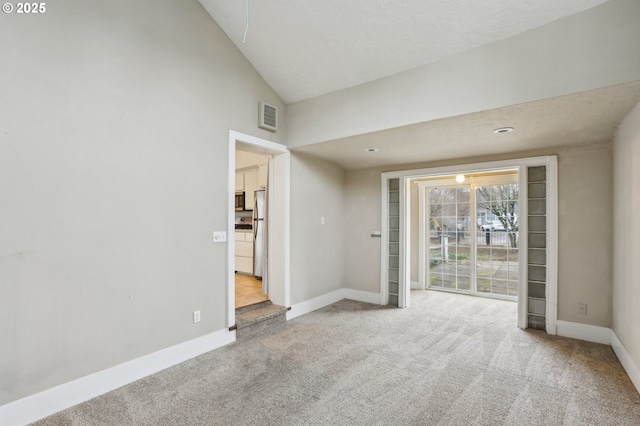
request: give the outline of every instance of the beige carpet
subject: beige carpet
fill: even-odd
[[[640,425],[640,397],[621,367],[610,347],[547,335],[541,332],[519,330],[515,325],[516,303],[434,292],[413,292],[411,309],[393,309],[346,300],[275,327],[269,331],[206,354],[38,422],[44,425],[430,425]]]

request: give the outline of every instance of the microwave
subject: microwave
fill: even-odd
[[[237,211],[241,211],[245,210],[245,192],[243,191],[239,191],[235,193],[235,210]]]

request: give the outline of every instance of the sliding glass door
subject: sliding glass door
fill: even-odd
[[[422,205],[423,235],[421,274],[424,288],[469,293],[501,298],[516,298],[518,289],[518,193],[517,174],[509,170],[503,175],[483,176],[469,179],[469,184],[456,184],[453,179],[427,182],[420,182],[420,195],[423,199]]]

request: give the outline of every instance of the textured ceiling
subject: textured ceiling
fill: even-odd
[[[246,43],[242,43],[245,26],[245,0],[200,0],[210,14],[286,104],[353,86],[384,77],[512,36],[598,5],[606,0],[405,0],[249,0],[249,27]]]
[[[600,89],[438,120],[335,140],[292,149],[292,151],[305,153],[328,160],[347,170],[497,154],[571,145],[586,145],[611,141],[620,122],[640,100],[640,81]],[[513,126],[515,131],[503,134],[494,134],[492,130],[504,126]],[[369,153],[366,148],[377,148],[379,152]]]

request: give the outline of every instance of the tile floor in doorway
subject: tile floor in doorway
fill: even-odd
[[[235,273],[235,305],[236,309],[247,306],[267,300],[268,300],[268,295],[262,293],[262,281],[258,280],[252,276]]]

